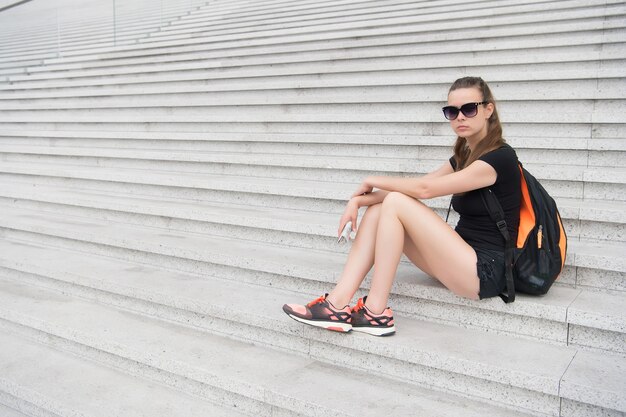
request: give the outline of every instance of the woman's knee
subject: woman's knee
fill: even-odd
[[[389,192],[385,197],[385,198],[381,204],[382,209],[394,208],[403,203],[407,201],[408,196],[402,193],[398,192]]]
[[[423,203],[416,199],[405,194],[398,192],[390,192],[385,198],[381,204],[381,208],[383,212],[397,212],[404,208],[408,208],[412,210],[427,208]]]

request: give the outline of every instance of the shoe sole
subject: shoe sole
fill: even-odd
[[[352,330],[356,332],[360,332],[375,336],[390,336],[395,334],[395,326],[381,328],[379,327],[362,327],[352,326]]]
[[[316,327],[323,328],[327,330],[346,333],[352,330],[352,325],[348,323],[333,322],[317,321],[304,319],[300,317],[291,314],[287,314],[288,316],[297,321],[306,324]]]

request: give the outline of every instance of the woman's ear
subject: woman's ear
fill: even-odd
[[[489,102],[485,107],[485,113],[486,119],[489,119],[493,113],[495,109],[495,107],[493,103]]]

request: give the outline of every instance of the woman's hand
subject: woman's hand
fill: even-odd
[[[340,237],[343,230],[348,221],[352,221],[352,228],[356,233],[357,229],[358,208],[359,208],[356,198],[351,198],[348,202],[339,223],[338,234],[338,238]]]
[[[367,194],[371,193],[373,190],[373,186],[369,185],[367,180],[366,178],[360,185],[351,197],[356,197]]]

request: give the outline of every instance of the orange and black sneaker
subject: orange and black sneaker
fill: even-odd
[[[352,308],[352,328],[354,331],[367,333],[376,336],[389,336],[395,334],[395,327],[392,309],[388,307],[380,314],[373,314],[365,305],[366,296],[358,300],[357,305]]]
[[[352,329],[351,320],[351,311],[348,305],[339,310],[335,307],[326,299],[328,293],[312,301],[306,305],[290,304],[283,305],[283,311],[292,318],[297,321],[314,326],[319,327],[338,332],[348,332]]]

